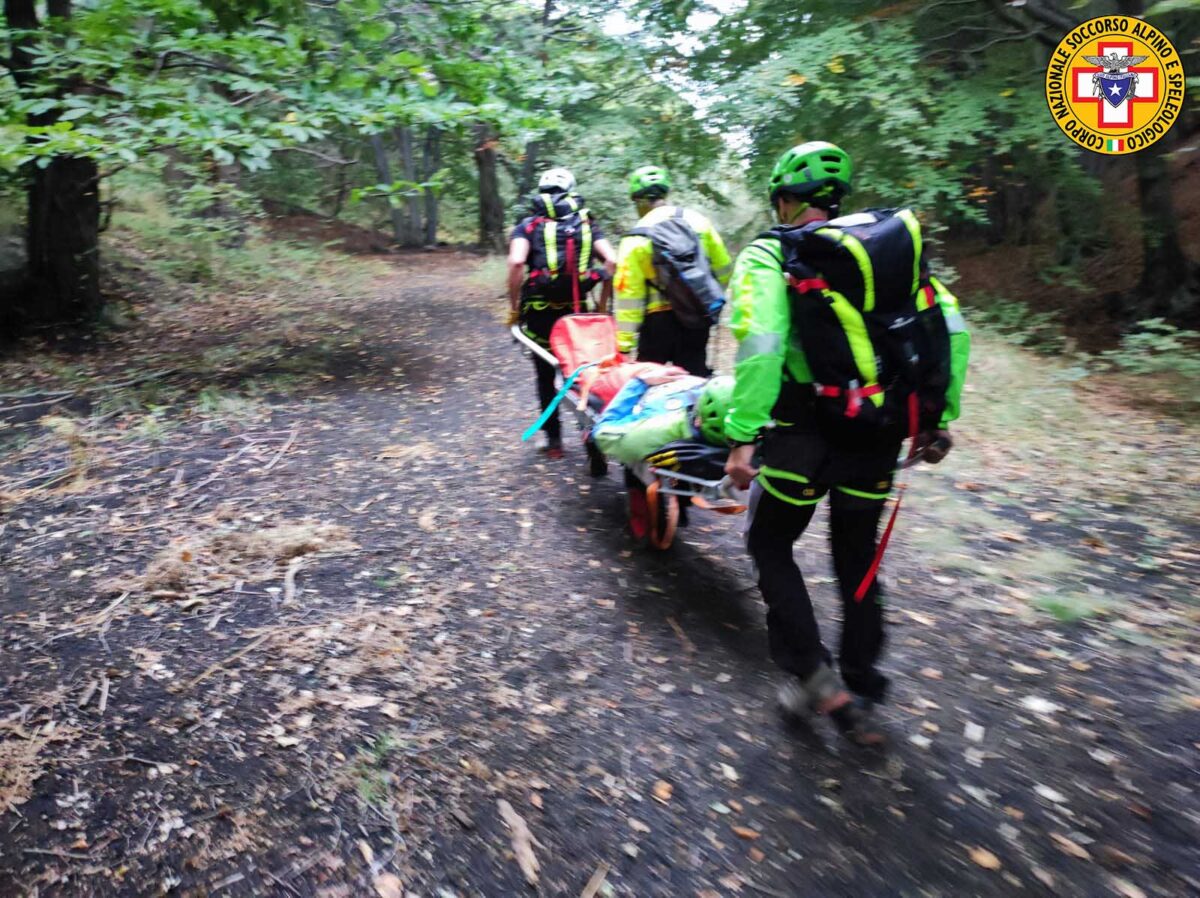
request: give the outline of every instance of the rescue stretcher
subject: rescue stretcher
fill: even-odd
[[[628,526],[631,536],[639,543],[664,551],[673,544],[683,505],[722,514],[739,514],[746,509],[746,493],[736,488],[727,476],[711,478],[643,462],[623,466],[626,473]],[[512,336],[521,346],[559,371],[562,401],[569,403],[581,432],[594,471],[608,462],[588,437],[604,407],[604,402],[590,391],[591,379],[582,375],[592,369],[602,370],[624,362],[617,348],[615,326],[610,316],[586,313],[565,316],[557,322],[551,337],[552,352],[525,334],[518,324],[511,327]],[[525,433],[530,436],[542,424],[540,420]],[[711,454],[713,450],[705,444],[704,448]]]

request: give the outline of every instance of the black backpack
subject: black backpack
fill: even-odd
[[[782,267],[788,279],[793,322],[812,375],[818,418],[835,432],[861,439],[884,434],[892,436],[936,429],[943,413],[950,374],[949,334],[922,256],[920,226],[911,210],[874,210],[798,227],[778,227],[764,235],[778,238],[783,252]]]
[[[524,234],[531,244],[527,264],[529,271],[527,283],[536,290],[537,295],[553,301],[577,300],[581,293],[586,293],[602,279],[601,272],[591,270],[593,241],[590,215],[580,196],[559,193],[538,195],[532,201],[532,213],[524,228]]]
[[[667,299],[675,316],[685,327],[695,329],[706,328],[715,323],[725,302],[725,297],[720,284],[712,274],[710,263],[701,245],[699,237],[684,216],[684,208],[676,207],[672,216],[648,227],[635,228],[628,233],[632,236],[643,236],[649,238],[653,246],[653,261],[655,272],[654,286]]]

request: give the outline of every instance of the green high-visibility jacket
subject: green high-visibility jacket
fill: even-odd
[[[800,345],[799,335],[793,332],[787,284],[782,268],[783,255],[778,238],[765,236],[755,240],[738,255],[730,282],[731,328],[738,342],[732,409],[726,418],[725,433],[732,443],[752,443],[772,421],[772,414],[786,376],[796,383],[807,384],[812,382],[808,364]],[[956,297],[935,278],[930,278],[931,284],[949,330],[951,349],[951,373],[941,425],[944,429],[959,416],[961,396],[970,352],[970,338]]]

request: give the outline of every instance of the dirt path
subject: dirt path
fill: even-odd
[[[290,348],[264,369],[227,364],[200,412],[84,439],[94,456],[85,478],[33,493],[10,490],[0,535],[4,653],[0,672],[0,868],[0,894],[59,895],[360,895],[500,898],[528,893],[497,804],[507,800],[535,835],[541,894],[560,896],[1063,896],[1200,894],[1200,657],[1196,650],[1195,433],[1126,417],[1126,436],[1100,435],[1114,408],[1002,345],[983,344],[961,448],[944,468],[918,474],[887,564],[895,699],[884,713],[891,748],[881,755],[850,749],[825,729],[784,724],[776,713],[760,605],[734,520],[700,515],[668,555],[633,552],[622,531],[620,477],[591,481],[578,448],[552,465],[516,440],[531,415],[532,377],[477,288],[466,279],[470,256],[411,258],[358,297],[306,297],[281,313],[238,320],[175,347],[183,355],[235,342],[245,332]],[[70,435],[44,451],[16,448],[0,472],[24,491],[72,461]],[[821,528],[800,548],[822,606],[833,608]],[[102,349],[89,364],[111,376],[122,356]],[[982,412],[980,397],[1002,385],[1011,392]],[[260,385],[281,366],[297,380]]]

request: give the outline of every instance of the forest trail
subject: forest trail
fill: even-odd
[[[72,356],[67,407],[93,423],[9,440],[0,468],[0,616],[0,894],[507,897],[529,893],[498,803],[506,800],[532,831],[540,895],[669,898],[729,896],[1176,896],[1200,893],[1200,655],[1189,637],[1198,621],[1197,431],[1137,414],[1066,369],[980,337],[957,447],[943,466],[917,469],[886,563],[894,699],[883,711],[887,752],[861,752],[825,728],[785,724],[776,713],[761,605],[740,542],[740,520],[697,514],[669,554],[633,551],[624,533],[620,475],[594,482],[575,442],[562,463],[546,462],[517,437],[535,414],[531,369],[503,329],[496,292],[471,278],[477,258],[450,252],[403,257],[359,289],[302,292],[257,309],[215,297],[202,311],[164,305],[96,350]],[[158,381],[181,391],[155,424],[122,425],[85,399],[103,381],[145,392]],[[801,544],[802,563],[828,620],[835,602],[821,524]],[[0,392],[56,387],[33,353],[0,363]],[[13,426],[47,410],[26,400],[0,403]]]

